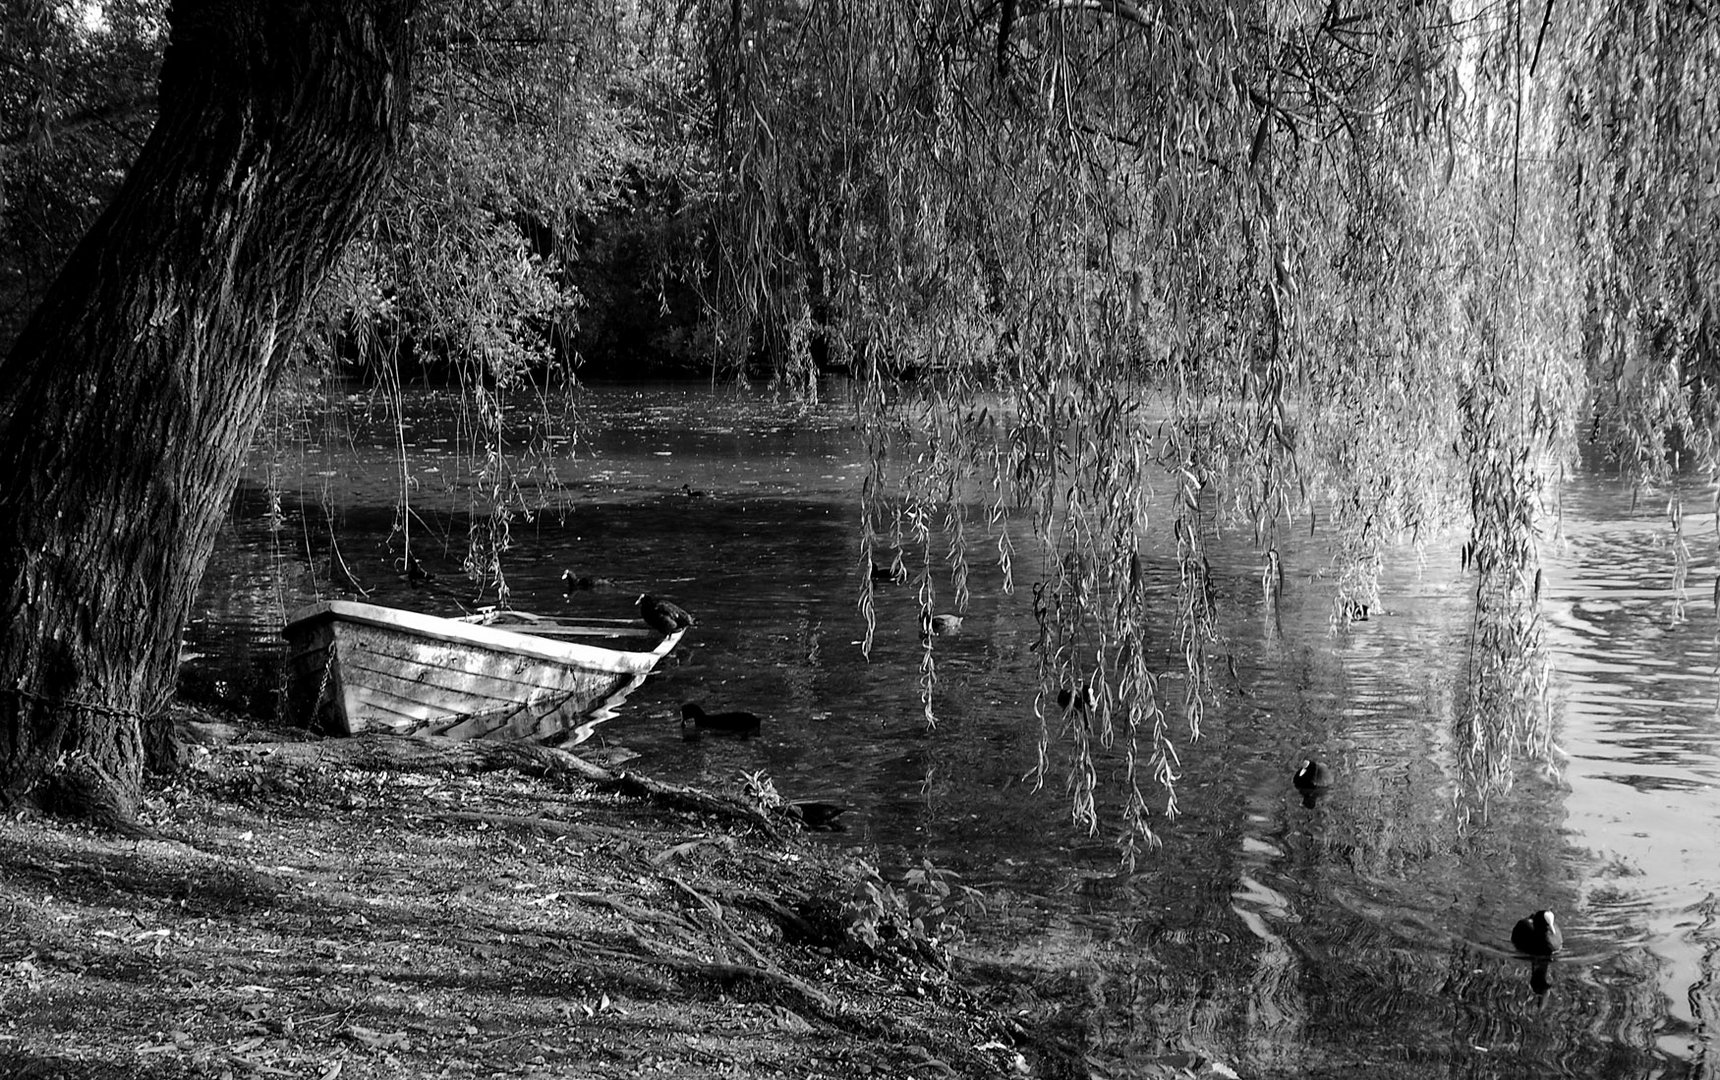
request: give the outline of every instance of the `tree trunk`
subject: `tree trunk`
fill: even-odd
[[[140,722],[164,708],[176,674],[180,635],[236,473],[311,295],[371,206],[403,131],[408,80],[410,0],[175,0],[161,78],[159,122],[113,202],[69,259],[58,280],[0,366],[0,799],[0,807],[24,803],[129,824],[142,778]]]

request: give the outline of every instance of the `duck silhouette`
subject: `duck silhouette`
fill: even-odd
[[[960,632],[963,622],[963,617],[955,614],[944,613],[931,616],[927,623],[931,634],[937,636],[953,635]]]
[[[704,498],[708,496],[708,492],[700,489],[693,488],[690,484],[684,483],[681,488],[681,493],[684,497],[691,498]]]
[[[698,703],[688,702],[683,704],[681,723],[684,737],[695,738],[702,734],[730,735],[746,737],[759,733],[761,718],[751,712],[737,711],[707,714]],[[693,727],[688,730],[689,722]]]
[[[1310,758],[1304,760],[1293,778],[1293,784],[1302,794],[1303,805],[1308,808],[1314,808],[1333,782],[1333,772],[1325,763]]]
[[[570,569],[564,569],[561,576],[561,580],[563,584],[564,594],[570,594],[576,591],[589,591],[602,588],[612,587],[614,583],[611,579],[603,577],[584,575],[575,575]]]
[[[887,584],[900,584],[907,580],[907,571],[905,566],[898,560],[888,565],[881,565],[874,561],[870,565],[870,578],[874,583]]]
[[[1065,712],[1076,706],[1089,710],[1095,709],[1099,702],[1098,692],[1092,682],[1086,682],[1077,691],[1066,686],[1059,690],[1057,700],[1059,708]]]
[[[818,831],[843,831],[845,827],[837,820],[850,809],[845,806],[829,802],[812,800],[790,802],[783,807],[784,814],[799,823],[809,830]]]
[[[647,594],[641,594],[636,601],[640,616],[649,627],[664,635],[669,635],[696,625],[696,619],[684,609],[669,601]]]
[[[434,575],[423,567],[412,553],[408,550],[396,564],[402,568],[404,578],[410,586],[416,588],[435,580]]]
[[[1330,787],[1333,779],[1332,771],[1326,764],[1315,759],[1305,759],[1294,776],[1293,783],[1300,790],[1316,790]]]
[[[1511,934],[1512,945],[1519,951],[1533,956],[1548,957],[1562,949],[1562,934],[1557,925],[1554,911],[1544,909],[1533,913],[1516,922]]]

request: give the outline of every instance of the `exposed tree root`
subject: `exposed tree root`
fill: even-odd
[[[480,740],[461,741],[435,736],[402,737],[388,734],[367,734],[351,737],[298,742],[245,743],[235,748],[243,752],[265,752],[279,760],[310,764],[330,764],[340,760],[356,766],[416,772],[448,770],[480,773],[508,769],[566,787],[594,786],[632,798],[644,799],[658,806],[704,814],[752,826],[773,839],[781,836],[781,827],[760,809],[739,801],[628,772],[614,772],[588,762],[567,751],[530,744]]]

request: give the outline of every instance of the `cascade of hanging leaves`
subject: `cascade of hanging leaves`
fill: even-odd
[[[571,347],[584,299],[575,283],[590,219],[625,199],[627,187],[659,169],[664,147],[646,120],[665,77],[633,5],[544,3],[539,0],[449,0],[428,5],[422,20],[422,52],[410,151],[369,231],[351,246],[335,286],[325,292],[322,333],[311,340],[312,354],[355,362],[398,404],[400,381],[415,368],[432,369],[462,389],[462,440],[466,445],[469,529],[464,569],[473,583],[505,605],[509,594],[504,568],[514,520],[534,514],[559,493],[554,439],[573,425],[572,411],[553,407],[570,399],[547,391],[571,381]],[[402,443],[397,541],[409,550],[414,519],[406,477],[408,448]]]
[[[869,470],[859,508],[857,565],[870,647],[872,566],[900,568],[920,600],[924,719],[937,722],[939,664],[932,615],[966,607],[973,553],[989,551],[1006,587],[1028,590],[1038,621],[1040,776],[1062,775],[1077,824],[1114,830],[1128,854],[1149,846],[1218,686],[1220,572],[1210,556],[1220,529],[1253,537],[1263,594],[1276,597],[1291,528],[1330,531],[1333,627],[1377,605],[1386,553],[1458,523],[1477,590],[1470,701],[1458,718],[1462,791],[1486,792],[1547,749],[1537,551],[1561,470],[1582,438],[1597,441],[1629,474],[1659,485],[1687,465],[1717,469],[1720,33],[1700,12],[1667,5],[1282,4],[923,0],[547,3],[542,0],[453,0],[426,8],[412,154],[383,213],[349,257],[315,348],[323,357],[412,353],[446,360],[469,392],[474,469],[470,574],[505,597],[501,554],[536,457],[507,442],[509,403],[529,395],[582,301],[568,274],[584,221],[642,176],[677,175],[687,216],[710,240],[686,270],[706,302],[716,363],[736,372],[764,355],[787,385],[811,395],[820,368],[852,369]],[[1172,611],[1148,605],[1164,578],[1177,588]]]
[[[1720,183],[1715,170],[1720,141],[1720,28],[1710,14],[1688,5],[1592,5],[1570,36],[1570,49],[1584,59],[1567,80],[1568,144],[1574,169],[1572,203],[1578,217],[1587,276],[1585,354],[1597,390],[1592,403],[1591,429],[1628,474],[1659,483],[1681,465],[1693,463],[1712,473],[1716,466],[1715,433],[1720,408]]]
[[[1206,552],[1214,530],[1235,524],[1253,531],[1269,598],[1282,571],[1282,531],[1309,516],[1335,531],[1334,623],[1375,605],[1386,548],[1467,518],[1478,579],[1477,654],[1498,658],[1477,666],[1471,761],[1489,783],[1505,775],[1512,746],[1544,750],[1546,733],[1527,717],[1538,694],[1535,531],[1549,482],[1571,447],[1587,387],[1570,162],[1558,112],[1567,85],[1590,75],[1581,26],[1548,27],[1548,11],[1413,5],[981,5],[933,2],[706,6],[693,19],[727,193],[721,301],[731,348],[785,350],[779,370],[804,374],[808,341],[860,372],[860,421],[873,463],[862,501],[860,568],[891,565],[903,550],[925,614],[964,601],[970,517],[992,530],[1006,584],[1021,577],[1008,511],[1019,506],[1047,553],[1030,573],[1040,631],[1042,773],[1057,730],[1073,745],[1066,774],[1076,821],[1099,827],[1098,756],[1116,753],[1125,767],[1118,822],[1126,851],[1152,842],[1155,814],[1172,811],[1181,744],[1195,737],[1212,690],[1214,577]],[[1143,575],[1173,554],[1181,597],[1173,616],[1145,609]],[[1174,700],[1160,684],[1165,633],[1185,678]],[[929,723],[935,718],[934,639],[926,634],[922,677]],[[1683,296],[1669,301],[1684,341],[1700,337]],[[871,628],[869,573],[860,600]]]
[[[1276,597],[1290,528],[1330,530],[1333,627],[1376,607],[1386,552],[1460,523],[1477,586],[1470,701],[1459,713],[1461,791],[1487,792],[1547,749],[1536,552],[1559,472],[1580,436],[1595,436],[1636,476],[1663,481],[1682,459],[1714,460],[1714,189],[1716,32],[1695,15],[1614,7],[1186,4],[871,3],[724,3],[614,7],[447,6],[412,182],[436,197],[403,196],[370,245],[380,307],[426,296],[414,337],[482,361],[470,374],[492,508],[511,505],[498,402],[540,360],[529,324],[571,316],[574,302],[517,227],[522,218],[564,232],[624,163],[680,154],[691,215],[704,215],[710,243],[688,269],[706,302],[716,365],[737,373],[764,355],[787,386],[811,396],[820,368],[852,369],[870,468],[858,510],[860,605],[872,643],[872,567],[900,569],[920,599],[924,720],[936,723],[939,667],[932,615],[966,607],[976,538],[986,535],[1006,589],[1028,587],[1038,622],[1040,777],[1062,770],[1077,823],[1114,826],[1127,854],[1154,843],[1154,819],[1173,812],[1182,752],[1215,699],[1219,584],[1208,552],[1219,529],[1242,529],[1257,543],[1263,594]],[[474,573],[498,586],[507,510],[473,543]],[[1149,608],[1150,583],[1168,572],[1177,585],[1174,611]],[[412,211],[430,203],[465,209],[441,219]]]

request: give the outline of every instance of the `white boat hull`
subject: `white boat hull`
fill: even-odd
[[[632,619],[570,624],[509,611],[466,619],[448,619],[352,601],[328,601],[295,612],[282,632],[289,642],[289,704],[301,721],[335,735],[381,730],[402,734],[544,738],[568,732],[572,743],[639,685],[680,639],[679,633],[660,638]],[[574,636],[624,645],[656,640],[650,650],[591,644]],[[503,628],[498,622],[530,628],[530,633]]]

